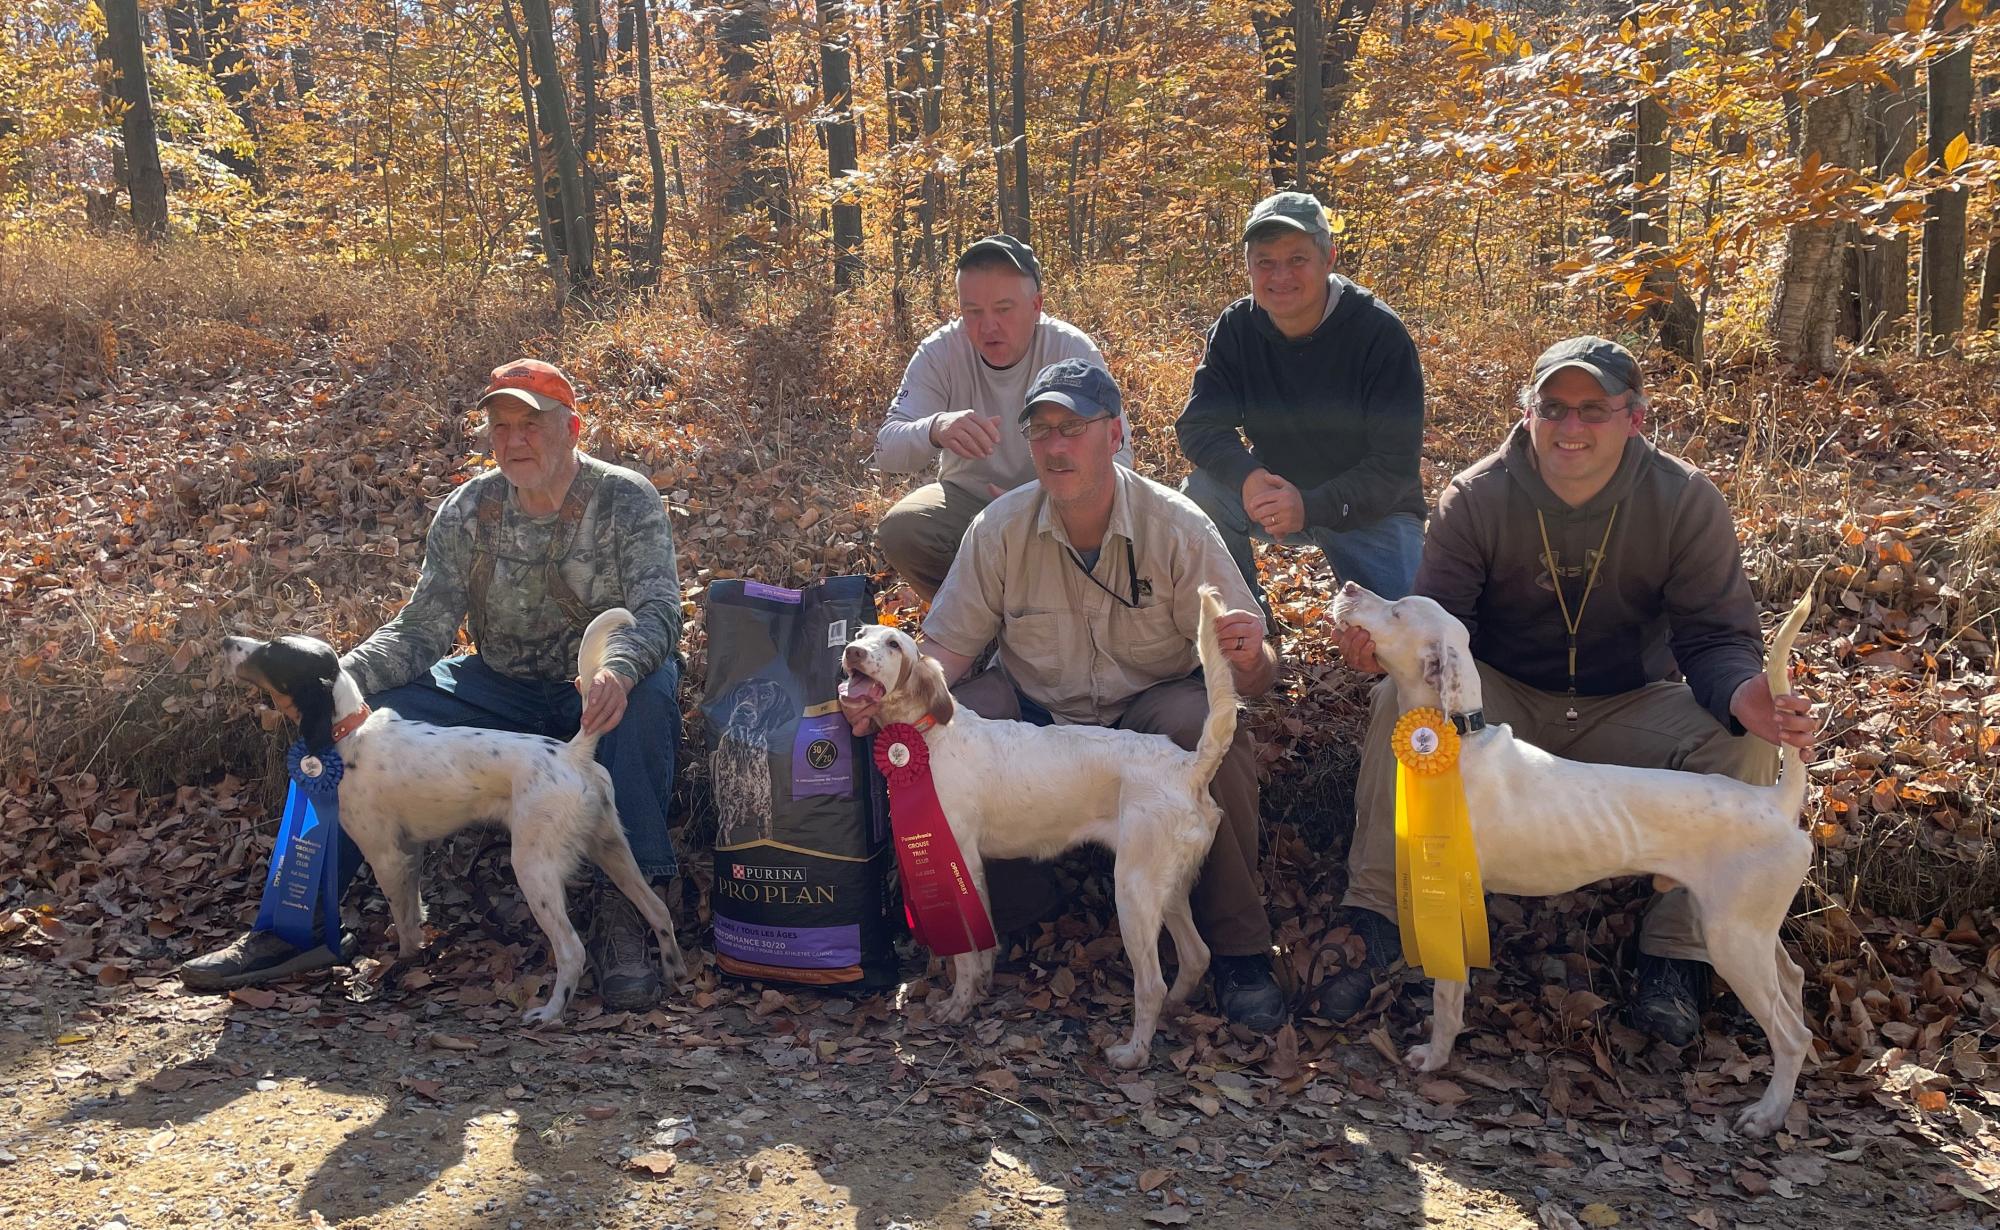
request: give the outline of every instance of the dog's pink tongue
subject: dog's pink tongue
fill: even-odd
[[[864,703],[880,700],[884,693],[884,689],[880,683],[864,675],[852,674],[842,681],[838,690],[841,698],[851,702]]]

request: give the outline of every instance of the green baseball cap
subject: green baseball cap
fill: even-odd
[[[1243,229],[1242,242],[1249,243],[1257,231],[1276,226],[1292,229],[1310,236],[1325,237],[1330,243],[1332,231],[1323,205],[1313,194],[1295,191],[1281,191],[1266,197],[1254,207]]]

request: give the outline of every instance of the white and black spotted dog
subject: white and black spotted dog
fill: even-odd
[[[338,787],[341,828],[358,846],[390,903],[402,959],[420,951],[424,911],[418,878],[425,845],[475,823],[501,824],[510,831],[512,865],[531,911],[550,941],[557,973],[547,1003],[524,1012],[523,1021],[536,1027],[560,1019],[586,965],[585,948],[567,914],[566,881],[583,859],[593,862],[631,900],[654,930],[668,984],[677,983],[686,969],[670,915],[638,867],[617,818],[610,774],[593,759],[598,737],[580,732],[567,743],[537,735],[464,727],[442,727],[403,719],[390,710],[370,710],[330,645],[313,637],[287,636],[267,641],[229,636],[223,658],[235,677],[264,689],[280,711],[299,724],[309,752],[319,755],[336,746],[345,768]],[[580,644],[579,681],[592,679],[603,664],[611,635],[635,622],[628,611],[617,607],[594,618]]]

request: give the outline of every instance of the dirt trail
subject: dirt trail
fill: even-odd
[[[1720,1130],[1728,1108],[1689,1114],[1687,1073],[1619,1072],[1627,1109],[1558,1115],[1540,1093],[1566,1056],[1503,1062],[1476,1046],[1442,1088],[1395,1070],[1368,1044],[1335,1047],[1285,1082],[1230,1062],[1174,1062],[1213,1052],[1200,1016],[1163,1035],[1152,1067],[1134,1077],[1108,1070],[1082,1021],[1029,1008],[1022,979],[1004,977],[993,1015],[965,1031],[915,1025],[885,1003],[714,989],[696,994],[709,1005],[634,1018],[597,1016],[590,1001],[565,1030],[524,1034],[504,998],[470,1010],[434,986],[354,1000],[363,985],[340,976],[236,1000],[190,996],[170,981],[102,990],[56,967],[0,955],[0,1225],[19,1228],[322,1224],[387,1227],[690,1227],[813,1228],[1278,1226],[1865,1226],[1922,1216],[1932,1225],[1999,1224],[1981,1192],[1994,1180],[1991,1150],[1939,1145],[1911,1117],[1817,1093],[1809,1133],[1752,1146]]]

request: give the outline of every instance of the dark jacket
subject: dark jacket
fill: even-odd
[[[1635,437],[1627,440],[1619,468],[1603,491],[1579,508],[1571,508],[1548,489],[1534,464],[1529,433],[1518,423],[1501,448],[1452,479],[1431,520],[1414,591],[1434,599],[1469,626],[1474,657],[1535,688],[1560,693],[1568,690],[1568,636],[1546,565],[1536,513],[1541,511],[1572,616],[1583,598],[1587,576],[1614,507],[1617,511],[1595,588],[1582,612],[1578,636],[1577,692],[1592,696],[1620,693],[1672,676],[1678,667],[1698,702],[1734,733],[1743,733],[1727,708],[1737,686],[1764,669],[1760,627],[1725,498],[1699,470]]]
[[[1341,293],[1330,316],[1303,339],[1287,339],[1249,296],[1234,303],[1215,322],[1187,405],[1175,425],[1181,450],[1195,464],[1236,490],[1260,466],[1291,482],[1303,491],[1306,524],[1341,530],[1360,528],[1396,511],[1424,516],[1419,461],[1424,413],[1422,376],[1414,344],[1397,315],[1369,292],[1335,275]]]

